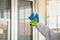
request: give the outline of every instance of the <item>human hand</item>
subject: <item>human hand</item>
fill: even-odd
[[[32,26],[36,27],[39,22],[39,18],[37,12],[35,16],[34,17],[34,13],[33,12],[29,18],[31,21],[30,22],[30,26]]]

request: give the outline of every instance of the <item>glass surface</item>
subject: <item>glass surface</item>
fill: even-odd
[[[60,16],[58,16],[58,28],[60,28]]]
[[[30,16],[31,12],[31,7],[30,2],[22,1],[20,0],[18,4],[19,4],[18,9],[19,7],[19,15],[18,13],[19,17],[18,22],[19,20],[18,24],[19,22],[19,28],[18,31],[19,29],[18,34],[18,40],[32,40],[32,28],[30,27],[28,17]]]
[[[49,28],[57,28],[56,23],[56,17],[50,17],[46,19],[50,21],[47,21],[48,23]]]
[[[9,19],[10,17],[10,9],[5,9],[7,10],[0,10],[0,18],[5,19]]]
[[[7,30],[8,26],[8,22],[2,21],[0,21],[0,40],[7,40],[8,36],[8,32],[7,34],[8,28]]]
[[[57,7],[56,9],[57,5],[55,4],[57,4],[56,0],[50,0],[48,1],[47,2],[47,24],[49,27],[50,28],[57,28],[57,19],[56,14],[57,16],[57,9],[56,11]]]
[[[47,25],[49,28],[49,17],[47,17]]]
[[[56,16],[56,0],[51,0],[46,2],[48,2],[47,5],[48,3],[47,8],[47,16]]]
[[[0,40],[7,40],[8,38],[8,32],[9,28],[8,30],[9,26],[9,24],[8,26],[10,19],[10,11],[11,7],[10,9],[11,4],[11,0],[0,0]]]
[[[57,0],[57,7],[56,5],[57,9],[56,7],[57,12],[57,16],[58,14],[60,17],[60,0]]]

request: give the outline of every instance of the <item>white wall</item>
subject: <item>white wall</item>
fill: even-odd
[[[39,13],[40,19],[42,23],[45,23],[45,0],[39,0]]]

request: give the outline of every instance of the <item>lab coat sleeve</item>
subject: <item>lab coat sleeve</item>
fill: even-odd
[[[50,33],[54,34],[55,33],[51,30],[45,25],[41,23],[40,22],[36,28],[40,31],[38,32],[41,32],[43,35],[44,36],[47,38],[50,38],[51,34]]]

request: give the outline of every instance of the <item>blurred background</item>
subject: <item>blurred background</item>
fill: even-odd
[[[35,28],[30,27],[29,22],[31,21],[28,18],[32,12],[34,12],[34,11],[36,8],[37,7],[38,11],[37,11],[39,15],[39,18],[40,18],[40,22],[42,22],[44,24],[47,25],[47,27],[49,27],[51,29],[54,30],[54,32],[60,32],[60,0],[0,0],[0,40],[46,40],[46,38]],[[14,25],[16,24],[17,25],[18,25],[17,28],[16,28],[16,26],[13,26]],[[17,39],[15,39],[15,33],[17,36],[16,35]],[[18,23],[17,24],[15,23],[17,21]],[[12,24],[13,22],[14,21],[14,24]],[[17,15],[15,15],[16,13]],[[18,30],[16,31],[16,29]],[[34,2],[37,2],[37,3]],[[37,4],[37,5],[34,5]],[[17,5],[16,4],[17,3]],[[35,7],[35,6],[37,6]],[[12,20],[14,20],[12,21]],[[17,6],[17,7],[16,6]],[[17,9],[16,8],[17,8]],[[15,16],[14,15],[15,15]],[[16,16],[17,16],[17,17]],[[16,18],[15,18],[16,17]],[[17,18],[17,19],[16,18]],[[16,20],[15,19],[16,19]],[[11,25],[12,25],[12,26]],[[17,34],[16,33],[17,33]]]

